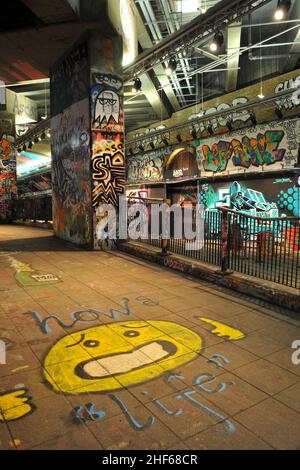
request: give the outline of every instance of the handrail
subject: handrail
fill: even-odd
[[[221,206],[217,208],[219,209],[218,210],[225,212],[229,212],[237,215],[241,215],[255,220],[265,221],[263,222],[270,221],[280,221],[293,220],[300,221],[300,217],[294,217],[290,216],[284,217],[279,217],[273,218],[269,217],[265,218],[266,217],[252,216],[252,215],[230,209],[226,207]]]

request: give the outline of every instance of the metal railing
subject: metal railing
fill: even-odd
[[[161,217],[159,223],[159,238],[153,237],[151,230],[151,209],[153,203],[170,203],[170,200],[135,198],[129,198],[128,206],[136,202],[141,202],[147,207],[148,221],[148,236],[137,240],[162,249],[162,254],[165,255],[174,253],[188,258],[220,267],[220,273],[229,274],[234,271],[294,288],[300,288],[300,218],[292,217],[271,218],[257,217],[241,212],[237,212],[224,207],[204,212],[204,232],[202,241],[174,238],[173,225],[171,216],[169,236],[164,238],[162,231]]]

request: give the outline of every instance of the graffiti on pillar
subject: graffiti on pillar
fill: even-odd
[[[205,139],[197,149],[198,155],[198,166],[202,175],[208,175],[220,173],[237,173],[240,171],[252,172],[273,170],[280,170],[293,167],[297,160],[298,149],[300,142],[299,134],[300,128],[300,120],[286,120],[282,122],[276,122],[247,129],[242,129],[229,135],[224,135],[217,139],[212,137]]]
[[[93,74],[93,83],[90,94],[92,141],[92,203],[94,214],[94,246],[98,249],[110,249],[114,246],[115,240],[118,237],[117,228],[112,235],[108,233],[108,217],[113,211],[117,216],[119,204],[119,196],[125,192],[125,162],[123,136],[124,131],[123,114],[123,83],[121,78],[115,75],[100,72]],[[106,204],[106,208],[102,207]]]
[[[53,194],[54,226],[55,233],[61,237],[72,242],[83,245],[89,243],[91,239],[91,234],[90,191],[90,143],[88,97],[64,110],[64,112],[52,118],[51,124],[52,134],[52,172]]]
[[[93,155],[92,162],[94,187],[92,192],[93,206],[96,207],[100,204],[111,204],[115,207],[117,207],[119,194],[123,194],[125,187],[124,147],[119,137],[116,141],[103,139],[99,142],[94,143],[93,148]]]
[[[92,196],[92,201],[95,217],[95,248],[112,248],[112,244],[115,237],[111,236],[106,232],[108,216],[107,209],[103,210],[103,204],[110,205],[111,210],[118,211],[119,201],[119,196],[123,194],[125,190],[125,169],[124,146],[120,135],[116,135],[113,140],[103,138],[102,134],[97,132],[97,138],[102,140],[94,140],[93,148],[92,167],[92,177],[93,181]]]
[[[94,83],[91,90],[91,104],[92,128],[104,132],[123,132],[123,102],[122,89],[123,85],[122,81],[119,77],[112,75],[102,74],[94,74],[93,79]]]
[[[16,193],[16,157],[15,152],[13,146],[14,139],[11,135],[7,134],[3,134],[0,138],[0,220],[6,221],[12,219],[13,215],[13,198]]]
[[[88,59],[88,49],[86,43],[82,43],[69,53],[64,59],[54,66],[51,72],[51,109],[52,117],[60,113],[65,109],[87,96],[89,88]]]

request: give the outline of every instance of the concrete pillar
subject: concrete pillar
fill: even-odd
[[[89,32],[76,43],[72,49],[51,68],[51,129],[53,200],[54,231],[57,236],[89,248],[100,249],[104,246],[100,236],[106,228],[105,219],[106,214],[101,211],[101,204],[109,203],[118,211],[118,198],[125,190],[124,137],[123,114],[123,85],[121,77],[122,51],[122,39],[114,30],[104,10],[101,17],[101,29]]]

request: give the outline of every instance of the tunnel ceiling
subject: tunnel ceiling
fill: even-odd
[[[163,62],[142,75],[142,91],[135,96],[132,92],[132,81],[125,82],[125,115],[127,132],[161,119],[171,116],[173,112],[259,81],[297,68],[300,64],[300,36],[298,24],[300,24],[300,1],[293,0],[287,21],[277,23],[273,21],[273,14],[278,0],[271,0],[249,16],[245,15],[223,30],[224,43],[218,55],[212,55],[209,49],[209,42],[196,42],[182,53],[174,55],[177,62],[177,68],[170,78],[166,78],[165,69],[167,63]],[[0,78],[10,85],[14,91],[22,93],[37,102],[40,117],[49,113],[49,68],[53,61],[78,38],[88,25],[80,21],[70,2],[66,0],[25,0],[17,2],[10,0],[2,3],[10,5],[6,22],[3,15],[0,22],[0,47],[1,51]],[[199,0],[195,3],[191,0],[136,0],[132,5],[136,19],[139,47],[139,54],[158,46],[169,37],[187,25],[197,17],[216,8],[228,0]],[[253,47],[262,40],[268,40],[267,47]],[[239,49],[242,54],[230,60],[231,53]],[[197,5],[185,13],[186,2]],[[248,51],[243,50],[252,44],[252,49]],[[15,22],[13,10],[18,11]]]

